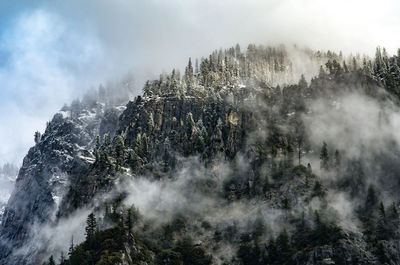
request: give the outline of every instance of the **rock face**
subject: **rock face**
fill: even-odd
[[[299,253],[294,256],[294,264],[301,265],[299,264],[316,265],[341,264],[357,265],[355,264],[380,264],[379,260],[369,251],[367,246],[363,240],[361,234],[351,233],[346,234],[344,239],[339,240],[338,244],[332,245],[326,245],[317,247],[310,250]]]
[[[70,118],[68,112],[57,113],[47,127],[39,142],[30,149],[24,160],[16,182],[15,189],[10,198],[4,213],[1,226],[0,239],[1,244],[0,257],[1,264],[33,264],[38,263],[38,253],[42,250],[40,245],[26,247],[26,244],[32,236],[31,227],[56,220],[58,212],[62,199],[68,190],[71,176],[81,169],[89,166],[93,161],[93,155],[88,151],[93,144],[100,127],[103,113],[101,104],[95,108],[85,110],[76,118]]]
[[[178,98],[174,97],[162,98],[153,97],[147,98],[138,97],[135,102],[131,102],[127,105],[127,109],[121,115],[118,131],[126,134],[126,145],[133,148],[137,142],[137,136],[144,134],[148,137],[151,144],[155,146],[157,142],[163,143],[168,136],[171,147],[183,155],[188,142],[193,142],[193,148],[206,148],[210,146],[199,147],[195,144],[196,136],[201,135],[204,145],[206,140],[201,134],[207,129],[213,129],[214,140],[217,136],[219,128],[222,134],[220,140],[226,143],[227,150],[227,154],[235,154],[241,147],[244,142],[246,127],[252,126],[252,114],[239,107],[228,103],[222,99],[212,98],[205,98],[205,99],[190,97]],[[189,126],[196,127],[190,134],[186,131]],[[153,120],[151,128],[150,126],[150,120]],[[219,121],[220,128],[216,127]],[[195,124],[190,125],[191,121]]]
[[[193,97],[182,98],[170,97],[161,99],[156,97],[144,98],[138,97],[134,102],[130,102],[122,113],[123,108],[115,108],[104,111],[101,105],[88,109],[83,109],[78,116],[71,118],[68,112],[57,113],[47,127],[39,142],[30,149],[19,172],[14,192],[11,196],[3,217],[0,235],[1,242],[0,255],[1,264],[31,264],[40,263],[42,246],[28,246],[24,245],[31,239],[32,228],[43,223],[56,221],[59,216],[69,211],[74,203],[71,187],[78,189],[84,202],[89,202],[96,192],[96,181],[89,181],[88,186],[82,185],[81,180],[82,172],[98,177],[98,171],[93,165],[95,157],[92,151],[95,145],[97,135],[111,135],[125,133],[125,146],[136,148],[138,137],[144,134],[148,135],[152,151],[147,158],[155,161],[160,158],[160,152],[167,137],[173,149],[183,155],[188,144],[195,141],[205,128],[202,122],[207,122],[207,128],[215,127],[214,138],[206,141],[216,141],[219,132],[221,142],[226,143],[226,154],[232,155],[240,149],[245,136],[244,128],[251,118],[250,114],[239,110],[232,105],[223,103],[221,99],[210,98],[201,100]],[[185,129],[192,120],[198,130],[188,135]],[[207,148],[203,142],[192,148],[200,152]],[[215,151],[209,150],[210,155]],[[190,115],[191,121],[187,121]],[[149,123],[150,119],[154,124]]]

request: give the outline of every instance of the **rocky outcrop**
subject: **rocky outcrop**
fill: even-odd
[[[325,245],[316,247],[312,249],[302,251],[294,256],[293,260],[295,265],[322,265],[343,264],[348,265],[365,264],[380,264],[376,257],[371,252],[367,245],[362,238],[362,234],[351,233],[346,233],[344,238],[339,240],[336,245]],[[397,264],[396,262],[391,264]]]
[[[0,264],[35,264],[38,254],[41,250],[41,244],[27,248],[26,243],[31,239],[33,226],[56,220],[62,200],[68,189],[71,177],[81,169],[93,163],[93,155],[88,151],[94,143],[95,137],[98,133],[103,113],[101,105],[94,109],[83,109],[77,118],[70,118],[69,113],[61,112],[55,115],[51,122],[49,122],[45,132],[38,143],[30,149],[24,160],[16,181],[15,189],[10,198],[3,216],[0,233]]]

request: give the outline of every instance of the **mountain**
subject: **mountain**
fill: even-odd
[[[1,264],[302,264],[400,264],[400,247],[398,203],[399,141],[398,137],[400,76],[398,56],[390,56],[378,47],[375,58],[361,57],[282,46],[272,47],[249,45],[244,53],[238,45],[229,49],[216,51],[199,63],[190,59],[183,75],[175,70],[145,84],[142,96],[137,96],[125,105],[129,93],[112,92],[102,87],[94,94],[63,108],[49,123],[43,135],[36,135],[36,145],[30,149],[19,172],[14,191],[4,212],[0,233],[1,242],[0,255]],[[111,95],[120,95],[119,99],[106,102]]]

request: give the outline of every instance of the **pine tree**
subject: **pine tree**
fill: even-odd
[[[235,49],[235,54],[236,58],[240,57],[241,56],[241,52],[240,45],[238,44],[236,44]]]
[[[55,262],[53,255],[51,255],[48,262],[48,265],[56,265]]]
[[[197,75],[199,72],[199,61],[196,57],[195,64],[195,74]]]
[[[305,140],[305,127],[300,117],[296,117],[295,124],[295,142],[297,150],[298,162],[299,166],[301,164],[301,160],[302,156],[303,148]]]
[[[336,150],[335,153],[335,166],[334,164],[337,173],[339,173],[341,166],[341,156],[339,150]]]
[[[148,161],[149,149],[150,146],[149,145],[150,142],[148,137],[147,137],[146,133],[144,133],[141,138],[141,158],[145,160],[146,161]]]
[[[104,133],[103,140],[103,148],[102,148],[106,153],[108,155],[112,154],[111,153],[112,144],[111,143],[111,138],[109,134],[107,132],[105,135]]]
[[[380,202],[379,207],[379,212],[376,230],[377,238],[377,239],[382,240],[386,240],[390,238],[391,236],[390,232],[390,227],[387,221],[386,212],[383,202]]]
[[[388,211],[387,216],[390,233],[391,234],[393,238],[398,238],[398,235],[399,231],[398,231],[400,224],[399,214],[397,208],[396,204],[393,202],[389,208]]]
[[[125,149],[124,138],[120,135],[118,135],[116,140],[115,151],[116,159],[116,163],[117,169],[122,166],[123,166],[125,159]]]
[[[282,262],[281,264],[285,263],[290,258],[292,251],[290,244],[290,241],[289,236],[285,228],[278,236],[276,240],[276,245],[277,249],[280,254],[279,260]]]
[[[146,134],[147,133],[142,134],[144,135],[138,134],[136,138],[135,147],[134,151],[141,163],[147,163],[148,159],[149,151],[149,140]]]
[[[142,159],[137,155],[136,151],[132,150],[129,153],[128,162],[130,166],[134,172],[141,167],[142,163]]]
[[[174,69],[173,69],[171,74],[169,78],[169,89],[168,94],[175,96],[176,96],[180,93],[179,88],[178,75],[176,70]]]
[[[362,71],[363,75],[367,77],[371,77],[372,75],[372,70],[371,61],[367,60],[364,56],[363,61],[363,66]]]
[[[205,59],[201,62],[200,67],[200,71],[202,79],[202,85],[206,87],[207,87],[209,82],[207,81],[208,77],[208,74],[210,70],[208,59]]]
[[[40,132],[36,131],[34,135],[34,140],[35,144],[37,144],[41,141],[41,137],[42,137]]]
[[[186,82],[189,83],[187,84],[192,83],[193,79],[193,74],[194,74],[191,58],[189,58],[188,64],[185,70],[185,74]]]
[[[374,209],[376,206],[378,202],[378,200],[375,189],[373,185],[371,185],[368,187],[366,200],[365,205],[365,209],[370,210]]]
[[[95,234],[97,230],[97,223],[95,215],[92,213],[91,212],[88,216],[86,223],[87,225],[85,229],[86,233],[86,239],[88,240],[92,239]]]
[[[70,258],[75,248],[73,238],[73,236],[71,236],[71,241],[70,246],[68,251],[68,255]]]
[[[325,78],[327,75],[322,65],[321,64],[319,71],[319,73],[318,78],[321,79]]]
[[[152,96],[153,92],[152,94],[153,90],[152,92],[152,86],[149,80],[147,80],[143,88],[143,95],[146,97]]]
[[[323,144],[320,155],[320,165],[321,169],[328,170],[329,168],[329,157],[328,152],[327,145],[324,141]]]
[[[129,234],[132,230],[133,225],[132,216],[132,212],[131,208],[128,208],[127,213],[126,222],[126,224],[128,231]]]
[[[224,144],[223,140],[222,131],[223,128],[222,121],[220,118],[218,118],[214,133],[212,139],[212,143],[214,150],[216,150],[218,152],[223,152],[224,148]]]
[[[63,264],[64,263],[66,259],[63,251],[61,251],[60,258],[60,264]]]
[[[305,79],[304,75],[302,74],[300,79],[298,85],[301,91],[304,91],[307,87],[308,85],[306,80]]]
[[[301,215],[300,219],[295,226],[295,230],[292,237],[293,244],[295,245],[297,249],[302,249],[306,247],[307,247],[308,241],[309,236],[311,232],[311,228],[309,226],[306,221],[304,212],[302,212]]]
[[[382,55],[380,47],[377,47],[376,49],[374,65],[374,76],[377,77],[378,81],[383,81],[383,79],[386,73],[385,64]]]

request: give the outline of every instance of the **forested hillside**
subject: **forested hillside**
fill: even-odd
[[[270,47],[249,45],[244,52],[238,45],[229,49],[216,51],[201,60],[189,60],[184,74],[175,69],[156,80],[147,81],[141,94],[124,105],[123,97],[108,103],[104,87],[82,100],[66,106],[49,122],[45,133],[36,135],[36,144],[26,156],[18,177],[15,190],[7,206],[2,220],[0,257],[7,264],[33,263],[38,264],[400,264],[399,176],[400,140],[399,136],[400,54],[390,57],[384,49],[377,48],[375,58],[358,55],[347,55],[282,46]]]

